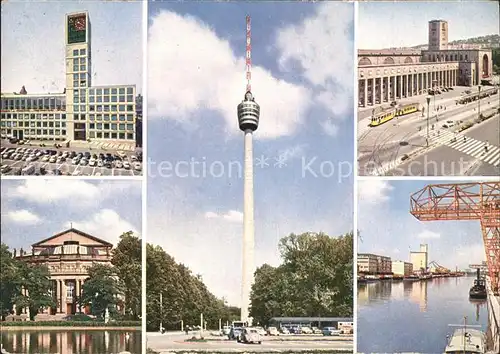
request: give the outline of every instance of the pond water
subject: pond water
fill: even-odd
[[[10,330],[1,331],[1,341],[4,350],[10,353],[35,353],[54,354],[58,353],[65,354],[117,354],[125,351],[135,354],[141,354],[141,331],[111,330],[46,330],[34,329]]]

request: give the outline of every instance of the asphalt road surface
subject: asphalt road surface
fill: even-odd
[[[435,107],[442,107],[434,112],[432,105],[429,111],[429,121],[427,121],[427,112],[419,112],[395,119],[375,128],[368,128],[369,118],[360,119],[358,127],[358,167],[359,175],[410,175],[419,176],[426,175],[430,176],[451,175],[475,175],[483,173],[490,175],[497,173],[496,160],[493,149],[499,146],[498,139],[498,116],[466,130],[457,136],[466,136],[488,144],[493,147],[489,153],[490,160],[482,158],[474,151],[474,161],[467,157],[460,161],[462,155],[469,153],[468,146],[456,146],[454,152],[444,146],[440,151],[434,152],[425,161],[433,161],[439,164],[437,168],[432,167],[418,168],[419,163],[415,162],[410,169],[401,170],[405,166],[401,162],[401,158],[405,155],[413,155],[425,147],[428,132],[430,148],[446,145],[451,146],[449,142],[457,130],[460,123],[472,121],[478,116],[478,101],[464,105],[455,105],[455,98],[451,99],[443,100]],[[499,94],[481,100],[481,112],[485,114],[498,110]],[[442,126],[451,122],[455,126],[447,128]],[[459,170],[458,164],[462,161],[464,166]],[[489,127],[485,129],[478,129],[483,125]],[[455,167],[450,167],[450,162],[454,162]],[[415,161],[414,157],[406,163]],[[441,168],[441,163],[446,166]],[[468,144],[474,142],[470,140]],[[470,166],[474,163],[475,167]]]
[[[262,337],[262,344],[246,344],[228,340],[223,337],[211,337],[209,341],[205,342],[185,342],[185,339],[192,337],[191,333],[188,337],[184,334],[172,335],[166,334],[162,335],[157,333],[147,333],[147,347],[155,351],[162,353],[177,352],[181,351],[190,352],[200,351],[207,352],[257,353],[274,353],[296,351],[296,352],[311,351],[343,352],[344,351],[353,351],[353,336],[332,337],[316,336],[304,336]]]
[[[386,174],[390,176],[500,176],[500,136],[499,132],[500,116],[496,117],[482,123],[468,130],[464,131],[466,139],[463,139],[464,134],[458,133],[456,142],[452,143],[453,133],[444,134],[440,136],[434,135],[430,141],[436,142],[438,146],[419,155],[404,163]],[[488,145],[488,152],[483,148]]]

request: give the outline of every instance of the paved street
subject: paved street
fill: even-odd
[[[182,351],[187,352],[221,352],[244,353],[269,353],[292,352],[317,351],[340,352],[353,351],[353,336],[332,337],[299,335],[296,336],[262,337],[262,344],[246,344],[228,340],[223,337],[209,337],[207,342],[186,342],[185,339],[193,337],[193,335],[178,334],[174,335],[153,333],[147,333],[147,347],[161,353],[178,352]]]
[[[387,175],[394,176],[453,176],[462,175],[479,176],[496,176],[500,175],[500,139],[498,133],[498,129],[500,122],[500,117],[498,116],[477,126],[465,131],[466,134],[457,134],[446,132],[439,136],[435,133],[430,140],[430,145],[437,144],[437,147],[433,148],[402,164],[396,168],[388,172]],[[488,141],[488,152],[483,149]],[[456,141],[452,142],[453,137],[456,137]]]
[[[361,118],[358,127],[358,163],[359,175],[411,175],[415,176],[470,175],[498,175],[499,156],[497,156],[499,143],[498,134],[498,115],[483,123],[477,124],[461,133],[456,133],[459,124],[474,120],[478,114],[477,109],[478,105],[477,101],[466,105],[455,105],[455,98],[448,97],[435,105],[444,107],[437,112],[433,110],[431,105],[429,125],[427,125],[427,115],[420,112],[394,120],[375,128],[368,128],[369,118]],[[487,114],[498,109],[499,95],[481,99],[481,113]],[[427,127],[429,131],[429,149],[424,149],[426,145]],[[404,164],[401,160],[404,155],[411,156]],[[489,152],[483,153],[484,146],[487,142]],[[450,143],[454,137],[458,137],[456,143]],[[467,139],[463,143],[464,133]],[[451,127],[445,128],[445,124]]]

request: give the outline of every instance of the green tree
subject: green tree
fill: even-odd
[[[251,295],[251,316],[260,323],[267,324],[272,317],[293,316],[351,316],[353,308],[353,232],[339,237],[331,237],[322,233],[305,233],[300,235],[291,234],[280,241],[279,247],[283,264],[276,268],[264,265],[257,269]]]
[[[20,288],[24,288],[27,292],[27,296],[20,293],[15,297],[15,303],[18,308],[28,307],[30,311],[30,320],[34,320],[34,318],[42,308],[53,307],[56,305],[50,293],[52,286],[50,278],[50,273],[46,265],[32,264],[28,264],[22,261],[18,261],[18,283]]]
[[[13,258],[11,252],[6,244],[2,243],[0,250],[0,312],[2,320],[13,310],[14,300],[20,292],[20,285],[17,280],[19,278],[17,261]]]
[[[182,264],[178,263],[160,247],[148,244],[146,250],[146,259],[147,329],[154,331],[158,330],[161,322],[164,328],[171,330],[180,328],[181,320],[185,325],[198,325],[200,321],[200,314],[203,314],[209,328],[217,328],[219,319],[224,323],[235,319],[235,312],[239,318],[239,309],[227,306],[223,299],[219,299],[209,291],[203,282],[201,276],[193,274],[189,268]]]
[[[141,282],[142,278],[141,273],[142,266],[141,262],[142,258],[142,246],[141,239],[133,235],[132,231],[121,234],[119,243],[113,251],[112,259],[112,263],[115,267],[115,269],[124,292],[125,311],[129,318],[134,320],[138,319],[141,313],[141,292],[142,286]]]
[[[119,296],[123,294],[123,290],[117,276],[116,271],[113,266],[97,263],[88,268],[89,277],[82,286],[82,295],[78,301],[81,306],[89,306],[90,304],[92,314],[103,319],[106,309],[108,309],[111,315],[116,315],[116,307],[120,302]]]

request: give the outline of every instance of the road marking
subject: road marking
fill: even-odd
[[[445,131],[439,135],[435,134],[430,137],[429,143],[444,145],[480,160],[496,167],[500,165],[500,147],[494,146],[483,141],[468,137],[463,134],[455,134],[449,131]],[[488,146],[488,151],[485,151],[485,146]],[[453,143],[452,139],[457,139]]]

